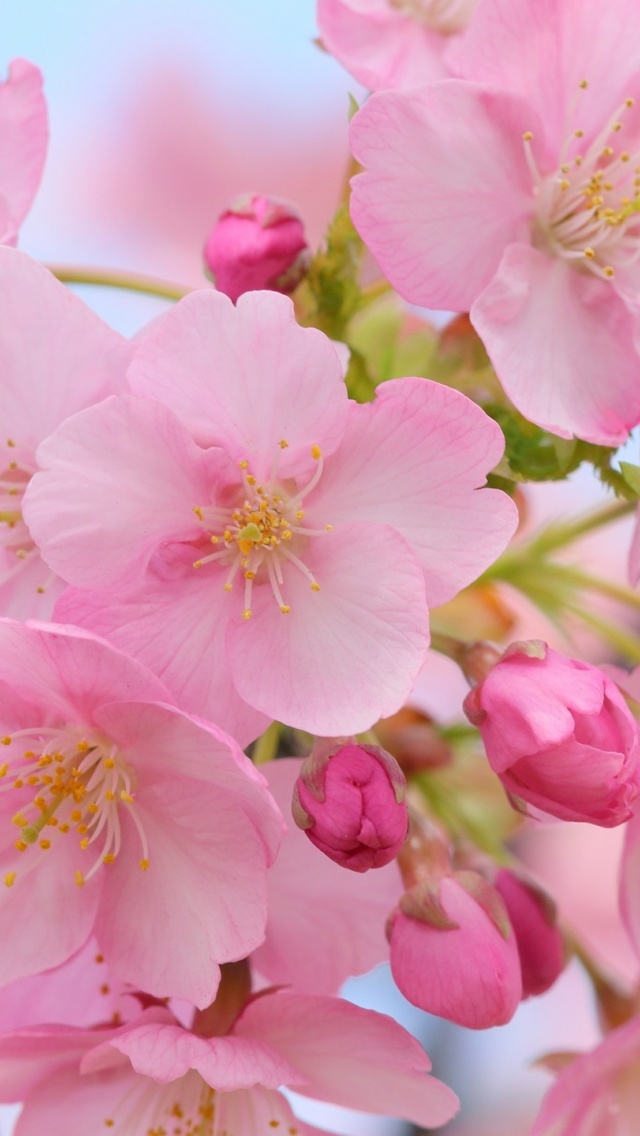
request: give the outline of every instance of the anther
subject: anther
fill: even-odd
[[[529,130],[524,132],[522,136],[524,141],[530,142],[533,138],[533,133]]]
[[[282,614],[289,614],[291,610],[291,609],[290,605],[286,604],[281,604],[280,606],[280,610]]]
[[[4,883],[6,887],[12,887],[16,879],[17,874],[14,870],[9,872],[4,875]]]
[[[144,858],[140,860],[139,865],[140,869],[144,871],[148,870],[150,863],[148,859]]]
[[[314,444],[311,449],[311,454],[314,460],[318,460],[322,457],[322,452],[319,446]]]
[[[317,582],[313,581],[310,585],[311,590],[318,592],[320,591],[320,586]]]
[[[251,618],[253,614],[251,609],[245,609],[242,614],[242,618],[246,621],[250,619]]]
[[[75,882],[78,887],[82,887],[85,883],[85,879],[83,874],[81,871],[77,870],[74,875]]]

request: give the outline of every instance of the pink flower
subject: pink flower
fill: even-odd
[[[234,736],[246,738],[262,727],[264,714],[326,737],[358,732],[402,705],[425,658],[428,644],[428,605],[442,603],[475,577],[505,546],[517,522],[514,504],[498,490],[475,491],[503,453],[503,435],[478,407],[455,391],[416,377],[384,383],[372,405],[349,403],[336,350],[321,332],[297,326],[290,300],[270,292],[246,293],[234,307],[224,295],[205,291],[190,294],[152,328],[139,346],[128,376],[138,397],[111,399],[72,418],[39,449],[39,462],[48,469],[29,485],[25,515],[52,568],[83,591],[71,592],[58,610],[60,617],[92,628],[149,664],[192,711],[219,717]]]
[[[477,0],[318,0],[317,17],[323,46],[334,55],[359,82],[371,89],[406,87],[443,78],[447,76],[446,51],[449,41],[465,29]]]
[[[592,1051],[578,1056],[563,1068],[555,1084],[547,1094],[531,1131],[531,1136],[631,1136],[637,1130],[638,1114],[638,1080],[640,1076],[640,1018],[636,1017],[620,1028],[613,1031]]]
[[[513,644],[484,679],[465,699],[465,714],[480,730],[489,762],[509,794],[559,818],[574,821],[586,821],[608,828],[622,823],[632,815],[632,804],[638,792],[638,728],[616,686],[601,670],[582,661],[569,659],[538,641]]]
[[[397,862],[393,862],[373,873],[346,872],[326,857],[321,857],[299,828],[291,824],[274,865],[268,873],[268,915],[265,942],[252,954],[252,963],[270,983],[292,985],[308,993],[335,994],[348,977],[365,973],[390,957],[384,930],[388,910],[397,904],[403,889]],[[301,759],[281,759],[262,767],[273,797],[284,814],[289,811],[292,791],[302,763]]]
[[[248,194],[238,198],[221,214],[205,244],[204,253],[205,264],[217,288],[235,302],[242,293],[255,290],[268,289],[287,294],[293,291],[304,277],[310,262],[310,255],[301,218],[294,206],[284,201],[257,195]]]
[[[46,105],[42,92],[42,75],[37,67],[21,58],[10,63],[7,81],[0,83],[0,243],[16,243],[19,228],[29,211],[42,176],[48,141],[48,126]]]
[[[344,744],[327,739],[319,739],[312,752],[303,764],[293,792],[292,811],[297,825],[317,848],[341,866],[359,872],[384,866],[393,860],[406,839],[409,821],[405,798],[406,780],[394,757],[378,747],[358,744],[354,741]]]
[[[566,953],[562,935],[557,925],[555,906],[550,898],[543,890],[513,871],[501,868],[497,873],[494,884],[504,903],[516,939],[522,974],[523,998],[542,994],[552,986],[565,967]]]
[[[85,1136],[111,1129],[115,1136],[164,1131],[212,1136],[216,1132],[250,1136],[264,1136],[273,1129],[303,1136],[314,1131],[296,1119],[286,1098],[277,1090],[283,1085],[309,1097],[376,1114],[397,1115],[429,1128],[445,1123],[457,1110],[457,1098],[444,1084],[429,1075],[430,1061],[416,1040],[392,1019],[335,998],[268,992],[251,1001],[224,1036],[208,1035],[206,1014],[195,1018],[193,1032],[180,1025],[167,1010],[154,1007],[120,1029],[85,1031],[51,1027],[20,1031],[0,1037],[0,1100],[26,1099],[15,1136],[30,1136],[44,1129],[50,1136]]]
[[[0,614],[19,617],[49,616],[60,589],[59,581],[43,562],[22,515],[22,500],[28,484],[38,465],[35,453],[40,442],[71,414],[124,387],[124,377],[131,350],[127,341],[104,324],[83,302],[39,264],[14,249],[0,248],[0,306],[4,315],[0,328],[0,415],[4,432],[0,439],[0,448],[6,455],[0,462]]]
[[[374,95],[352,123],[353,154],[368,170],[354,181],[353,214],[356,225],[391,282],[407,300],[433,308],[469,311],[508,395],[524,416],[563,437],[576,436],[604,445],[618,445],[640,419],[640,398],[637,311],[640,300],[640,194],[634,179],[640,159],[640,108],[633,104],[640,87],[640,10],[634,0],[616,0],[606,8],[576,0],[485,0],[451,54],[463,81],[452,80],[409,92],[393,91]]]
[[[469,1028],[482,1029],[504,1024],[512,1018],[522,997],[522,982],[517,944],[504,904],[497,891],[478,872],[460,871],[439,878],[435,875],[416,884],[402,897],[398,908],[390,917],[388,930],[392,974],[400,990],[409,1001],[422,1009]]]
[[[4,732],[0,787],[0,904],[4,931],[0,944],[0,969],[5,983],[59,965],[81,948],[92,933],[116,977],[159,997],[174,995],[205,1006],[213,999],[219,980],[219,963],[244,956],[263,940],[266,915],[265,870],[276,856],[282,821],[261,777],[235,743],[213,725],[194,720],[171,706],[163,685],[142,666],[84,631],[47,625],[23,625],[5,620],[0,621],[0,730]]]

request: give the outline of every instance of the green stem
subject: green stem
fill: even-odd
[[[561,579],[582,589],[594,591],[632,607],[640,610],[640,592],[635,592],[631,589],[567,566],[553,565],[553,573],[558,575]],[[552,567],[546,564],[545,569]]]
[[[566,546],[584,535],[598,528],[614,522],[632,513],[636,507],[636,503],[625,501],[617,501],[606,505],[577,519],[574,523],[565,525],[553,525],[532,540],[530,546],[532,551],[547,553]]]
[[[177,301],[196,289],[190,286],[184,286],[152,277],[126,271],[107,269],[99,269],[62,265],[47,265],[52,274],[63,283],[76,284],[85,284],[122,289],[148,295],[160,297],[169,301]]]
[[[606,620],[587,611],[577,605],[566,604],[566,610],[571,611],[583,622],[597,631],[613,646],[624,655],[627,659],[636,664],[640,663],[640,639],[633,635],[628,634],[620,628]]]
[[[257,740],[254,744],[252,755],[253,764],[258,765],[266,764],[276,758],[280,735],[280,722],[274,721]]]
[[[464,661],[470,644],[455,638],[438,632],[432,631],[430,645],[432,649],[460,664]]]

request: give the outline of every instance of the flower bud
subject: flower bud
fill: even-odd
[[[569,659],[540,641],[513,644],[479,685],[465,699],[464,710],[471,722],[479,727],[489,762],[509,794],[563,820],[589,822],[610,828],[629,819],[638,789],[638,728],[615,684],[599,669],[582,661]]]
[[[494,884],[505,905],[516,939],[522,974],[523,998],[542,994],[552,986],[564,968],[566,957],[564,940],[557,926],[555,905],[549,896],[539,887],[506,869],[499,869]]]
[[[403,897],[388,923],[391,970],[398,988],[410,1002],[422,1009],[469,1028],[482,1029],[509,1022],[523,994],[517,945],[503,902],[495,889],[478,872],[462,871],[416,884]]]
[[[377,747],[359,744],[354,741],[327,748],[326,743],[319,743],[303,764],[293,792],[292,810],[295,822],[306,834],[314,845],[341,866],[360,872],[386,865],[394,858],[406,839],[408,827],[408,814],[405,799],[405,779],[394,757]]]
[[[239,196],[218,219],[205,245],[203,254],[207,271],[213,278],[217,289],[230,297],[235,302],[242,293],[249,291],[267,289],[287,294],[293,291],[303,278],[309,266],[310,256],[301,218],[295,208],[287,202],[258,195]]]

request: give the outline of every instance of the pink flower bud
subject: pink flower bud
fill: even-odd
[[[482,1029],[509,1022],[523,994],[517,945],[503,902],[495,889],[477,872],[463,871],[414,885],[402,898],[388,925],[391,968],[397,986],[408,1000],[422,1009],[469,1028]]]
[[[286,202],[258,195],[243,195],[235,200],[217,221],[206,243],[203,254],[207,270],[214,279],[217,289],[230,297],[235,302],[242,293],[249,291],[267,289],[287,294],[293,291],[304,276],[309,266],[310,256],[301,219],[295,207]]]
[[[520,960],[522,974],[523,998],[542,994],[551,987],[563,970],[566,960],[564,940],[557,926],[555,904],[543,890],[508,870],[502,869],[496,874],[495,885],[505,905],[515,934]]]
[[[405,779],[394,757],[377,747],[358,744],[354,742],[328,748],[320,742],[303,764],[293,793],[292,810],[296,824],[305,831],[312,843],[335,862],[354,871],[363,872],[375,867],[381,867],[393,860],[406,839],[408,827],[408,814],[405,799]]]
[[[513,644],[484,679],[465,699],[465,714],[480,730],[490,764],[509,794],[561,819],[594,823],[608,828],[629,820],[638,788],[639,729],[616,685],[599,669],[579,660],[569,659],[539,641]]]

